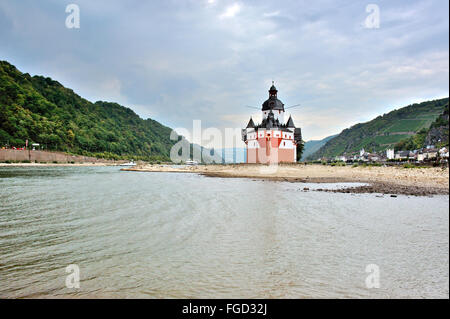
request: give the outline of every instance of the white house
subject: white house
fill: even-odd
[[[395,158],[395,154],[394,149],[387,149],[386,151],[386,155],[387,159],[389,159],[390,160]]]
[[[446,148],[444,147],[439,150],[440,157],[445,158],[449,158],[449,150]]]
[[[363,157],[365,155],[365,151],[363,147],[360,151],[360,157]]]
[[[417,157],[417,161],[422,162],[425,160],[426,156],[427,155],[422,152],[418,152]]]

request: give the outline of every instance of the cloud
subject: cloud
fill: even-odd
[[[102,0],[96,1],[78,0],[82,28],[75,30],[65,28],[65,4],[58,0],[24,1],[4,0],[0,2],[0,59],[8,60],[24,72],[50,76],[89,100],[111,100],[130,107],[143,117],[151,117],[170,127],[192,127],[192,120],[201,119],[203,127],[244,127],[251,115],[259,123],[260,114],[244,105],[260,106],[265,99],[272,80],[276,81],[280,99],[288,106],[300,103],[302,107],[291,109],[296,124],[301,126],[305,139],[318,138],[337,133],[344,128],[412,102],[448,95],[449,78],[449,30],[448,3],[441,1],[416,0],[407,2],[380,1],[380,29],[373,30],[362,27],[367,16],[366,4],[358,2],[323,0],[313,2],[284,0],[279,2],[264,0],[242,2],[181,0],[177,1],[145,2],[134,0],[128,3]]]
[[[241,5],[240,5],[236,3],[232,5],[226,8],[226,9],[219,17],[222,19],[228,18],[232,18],[236,15],[241,11]]]
[[[280,15],[280,11],[278,10],[276,11],[265,13],[262,15],[265,17],[275,17]]]

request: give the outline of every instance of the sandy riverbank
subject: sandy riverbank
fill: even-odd
[[[151,172],[175,172],[196,173],[212,177],[248,178],[295,182],[324,183],[358,182],[369,184],[365,186],[332,191],[339,192],[396,194],[417,195],[449,194],[449,168],[414,168],[392,167],[345,167],[318,165],[282,164],[273,168],[264,165],[246,164],[230,164],[228,165],[202,165],[194,166],[146,165],[122,169],[130,171]]]

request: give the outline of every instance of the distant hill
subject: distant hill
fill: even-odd
[[[444,98],[437,100],[429,101],[418,104],[413,104],[390,112],[365,123],[360,123],[342,131],[340,134],[326,142],[318,151],[308,156],[307,159],[314,159],[322,157],[332,158],[338,155],[357,153],[362,147],[367,151],[374,152],[383,150],[393,147],[398,143],[415,135],[423,129],[428,129],[431,125],[444,111],[448,104],[448,98]]]
[[[131,157],[135,159],[158,160],[169,160],[171,146],[177,141],[170,140],[171,129],[152,119],[142,119],[130,109],[115,103],[100,101],[93,103],[83,98],[54,80],[40,76],[31,77],[28,73],[23,74],[12,65],[5,61],[0,61],[0,145],[24,146],[27,139],[32,143],[38,143],[50,150],[56,150],[85,155],[92,155],[107,158],[120,158]]]
[[[308,158],[308,157],[316,152],[331,139],[337,136],[337,134],[335,135],[329,136],[321,140],[311,140],[304,143],[304,149],[301,160],[302,161]]]

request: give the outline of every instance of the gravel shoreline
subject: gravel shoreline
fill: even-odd
[[[384,183],[379,183],[375,182],[368,185],[333,190],[323,189],[317,189],[317,191],[331,192],[340,193],[352,193],[356,194],[369,193],[377,193],[385,195],[399,195],[426,196],[437,195],[448,195],[450,190],[441,188],[433,187],[407,186]]]

